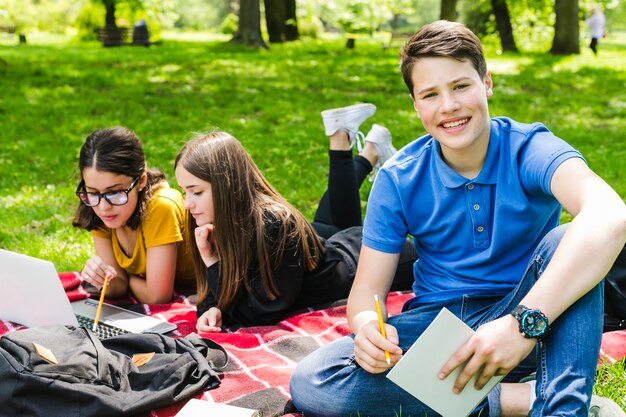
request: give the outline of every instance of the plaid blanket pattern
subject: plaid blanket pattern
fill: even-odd
[[[262,411],[264,416],[298,416],[290,401],[289,382],[292,371],[300,359],[319,347],[350,333],[346,318],[346,306],[340,302],[323,310],[299,312],[274,326],[263,326],[246,328],[214,334],[202,334],[223,346],[229,354],[230,363],[223,371],[221,386],[216,389],[199,394],[196,398],[229,404]],[[172,336],[184,336],[195,331],[196,318],[195,307],[185,294],[177,294],[170,303],[161,305],[138,304],[131,298],[113,301],[120,304],[134,304],[131,309],[177,324],[178,328]],[[58,274],[71,301],[88,297],[88,293],[82,288],[80,274],[73,272],[65,272]],[[387,304],[390,314],[397,314],[411,294],[391,293]],[[149,417],[174,417],[186,401],[150,412]],[[0,320],[0,335],[25,328],[16,324]]]
[[[323,310],[301,312],[293,315],[274,326],[249,327],[222,333],[205,335],[223,346],[229,354],[230,363],[223,372],[221,385],[216,389],[199,394],[196,398],[229,404],[262,411],[264,416],[299,416],[290,401],[289,388],[289,377],[299,360],[317,348],[350,333],[346,318],[346,306],[340,302]],[[178,328],[173,336],[184,336],[195,331],[196,316],[195,307],[185,294],[177,294],[169,304],[159,305],[138,304],[132,299],[123,300],[124,303],[136,304],[133,309],[177,324]],[[626,330],[604,334],[600,361],[614,362],[626,356]],[[81,286],[82,281],[78,273],[67,272],[58,274],[71,301],[88,297],[88,293]],[[387,299],[387,307],[391,315],[399,313],[405,301],[410,298],[411,294],[395,292]],[[149,412],[149,417],[172,417],[181,409],[185,402]],[[0,321],[0,335],[25,328],[6,321]]]

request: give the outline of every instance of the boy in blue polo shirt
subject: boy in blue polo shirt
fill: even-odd
[[[460,23],[440,21],[425,26],[408,41],[401,53],[401,70],[415,109],[428,134],[400,150],[379,171],[369,199],[363,234],[363,246],[355,279],[348,302],[348,318],[353,334],[316,351],[297,365],[290,384],[294,405],[308,417],[349,415],[378,416],[429,416],[437,414],[386,378],[389,367],[383,351],[390,351],[392,367],[445,306],[476,331],[473,337],[455,353],[441,369],[439,377],[444,379],[455,369],[466,362],[454,385],[455,393],[461,392],[475,375],[478,390],[494,375],[508,375],[474,412],[483,416],[621,416],[625,415],[614,402],[591,395],[601,338],[603,302],[602,280],[626,241],[626,207],[620,197],[588,168],[580,153],[540,124],[524,124],[505,117],[490,118],[487,101],[493,94],[493,84],[478,37]],[[387,339],[379,331],[373,296],[387,296],[405,236],[412,235],[419,258],[414,267],[414,298],[407,302],[402,313],[389,319],[385,325]],[[569,225],[558,226],[562,207],[575,218]],[[536,371],[536,381],[518,383],[520,379]]]

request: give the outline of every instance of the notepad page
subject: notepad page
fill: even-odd
[[[191,398],[185,405],[176,415],[175,417],[203,417],[207,416],[224,417],[256,417],[260,415],[257,411],[216,402],[201,400]]]
[[[444,307],[437,316],[413,345],[387,375],[389,379],[411,394],[444,417],[460,417],[467,416],[485,397],[504,376],[492,377],[481,391],[474,388],[476,377],[470,380],[462,392],[458,395],[453,393],[453,385],[462,368],[456,368],[445,380],[440,380],[437,376],[441,368],[445,363],[472,335],[474,331]]]

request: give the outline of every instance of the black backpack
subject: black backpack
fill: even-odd
[[[100,340],[87,329],[70,326],[43,326],[9,333],[0,338],[0,416],[108,416],[131,416],[178,402],[203,390],[215,388],[221,383],[212,360],[219,358],[222,369],[227,363],[227,355],[223,348],[213,341],[199,338],[196,334],[177,339],[157,334],[127,334]]]
[[[620,253],[614,264],[605,278],[604,293],[605,293],[604,320],[604,332],[626,329],[626,246]]]

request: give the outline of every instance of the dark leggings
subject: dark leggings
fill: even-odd
[[[353,226],[358,226],[362,225],[361,203],[359,190],[361,185],[367,176],[372,170],[372,165],[367,159],[359,155],[353,158],[352,151],[329,150],[329,167],[328,186],[327,190],[323,195],[318,206],[312,225],[318,235],[326,239],[338,232]]]
[[[592,50],[594,54],[597,54],[597,52],[598,38],[595,38],[595,37],[591,39],[591,42],[589,46],[591,50]]]
[[[367,176],[372,170],[372,164],[365,158],[358,155],[353,158],[351,151],[339,151],[329,150],[330,159],[329,168],[328,188],[320,200],[312,225],[318,235],[327,240],[333,236],[329,243],[342,247],[342,252],[349,257],[351,266],[348,273],[350,284],[354,278],[355,269],[358,262],[361,245],[361,230],[346,230],[353,227],[362,225],[361,203],[359,190],[361,185]],[[417,259],[415,248],[411,240],[407,239],[402,248],[395,276],[391,287],[391,291],[410,290],[414,280],[413,265]]]

